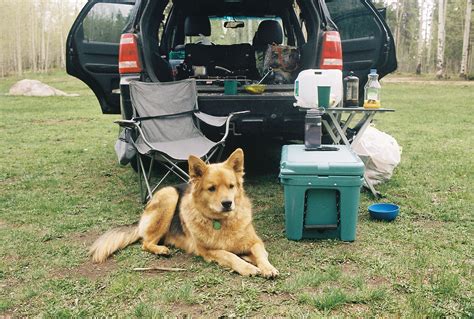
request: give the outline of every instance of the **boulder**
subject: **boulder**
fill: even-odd
[[[68,94],[60,90],[54,88],[37,80],[24,79],[24,80],[19,81],[12,86],[9,91],[9,95],[22,96],[38,96],[42,97],[51,96],[69,96],[67,97],[76,96],[80,96],[77,94]]]

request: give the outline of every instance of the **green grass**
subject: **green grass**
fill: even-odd
[[[310,241],[294,242],[286,240],[284,232],[283,192],[277,178],[277,157],[263,170],[254,169],[246,175],[246,186],[254,204],[256,229],[266,243],[272,263],[281,271],[279,279],[245,278],[174,249],[171,258],[160,258],[141,251],[137,244],[118,253],[103,265],[93,265],[87,259],[87,247],[100,233],[112,227],[136,222],[141,212],[136,176],[129,167],[117,165],[113,147],[118,130],[111,121],[119,117],[102,115],[97,100],[85,85],[59,72],[43,76],[29,75],[70,93],[79,93],[81,97],[26,98],[0,95],[0,125],[2,153],[0,167],[0,315],[24,316],[69,317],[111,316],[159,318],[170,316],[216,317],[221,316],[314,317],[329,316],[378,317],[473,317],[473,194],[474,166],[473,85],[393,83],[383,85],[383,104],[396,109],[396,113],[377,116],[376,127],[394,136],[403,148],[402,162],[391,180],[377,188],[386,196],[385,201],[398,203],[401,207],[400,217],[391,224],[369,220],[366,208],[373,200],[365,191],[361,197],[357,240],[350,244],[334,241]],[[132,268],[153,265],[187,268],[183,273],[135,273]],[[15,79],[0,80],[0,93],[6,93]],[[278,149],[266,150],[267,154],[278,154]]]

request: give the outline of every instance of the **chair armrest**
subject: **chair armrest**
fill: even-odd
[[[228,118],[228,116],[216,116],[210,115],[206,113],[200,112],[193,113],[198,119],[207,124],[215,127],[219,127],[223,126],[226,122]]]
[[[242,114],[250,113],[250,111],[246,110],[248,111],[242,111],[230,113],[228,116],[214,116],[206,113],[200,112],[201,111],[195,113],[195,116],[205,123],[215,127],[220,127],[224,125],[228,120],[234,116],[236,116]]]
[[[230,125],[230,121],[232,117],[237,116],[242,114],[246,114],[251,112],[248,110],[244,111],[242,111],[230,113],[228,117],[227,118],[226,123],[226,127],[224,135],[219,143],[224,143],[229,133]]]
[[[122,127],[134,128],[138,126],[138,122],[137,122],[133,120],[117,120],[113,122],[115,123]]]

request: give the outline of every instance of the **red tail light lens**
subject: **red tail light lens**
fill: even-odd
[[[338,69],[342,71],[343,67],[342,48],[340,34],[336,31],[325,31],[323,37],[322,53],[321,58],[320,69]]]
[[[139,57],[138,46],[137,35],[132,33],[126,33],[121,36],[119,52],[119,74],[130,73],[141,73],[142,69]]]

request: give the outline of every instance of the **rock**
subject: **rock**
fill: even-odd
[[[68,94],[60,90],[56,89],[37,80],[24,79],[16,83],[10,88],[9,93],[10,95],[23,96],[37,96],[41,97],[50,96],[66,96],[70,97],[79,96],[78,94]]]

